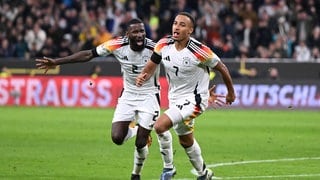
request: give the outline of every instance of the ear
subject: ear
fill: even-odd
[[[194,28],[190,28],[189,32],[187,33],[192,34],[193,32]]]

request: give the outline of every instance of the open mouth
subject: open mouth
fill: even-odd
[[[142,40],[136,40],[136,44],[139,46],[142,46],[144,43],[144,41]]]
[[[180,33],[177,32],[173,32],[173,37],[178,37]]]

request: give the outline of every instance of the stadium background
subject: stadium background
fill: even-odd
[[[197,23],[193,36],[207,44],[220,56],[230,69],[236,86],[238,99],[233,107],[250,108],[284,108],[291,107],[316,109],[320,107],[320,92],[319,88],[320,68],[320,55],[319,51],[320,41],[319,10],[320,3],[316,0],[303,1],[299,0],[291,1],[282,0],[278,1],[270,0],[213,0],[203,1],[181,0],[156,0],[144,1],[138,0],[96,1],[64,0],[44,1],[30,0],[24,1],[15,0],[11,1],[1,1],[0,8],[1,33],[0,62],[1,71],[0,90],[0,105],[28,105],[113,107],[122,88],[121,73],[119,65],[113,57],[97,58],[90,63],[66,65],[49,71],[49,76],[42,77],[42,71],[36,70],[34,60],[38,56],[61,57],[83,49],[89,49],[115,36],[124,34],[125,24],[129,19],[137,17],[142,19],[146,23],[147,37],[157,40],[165,35],[170,34],[170,25],[175,14],[180,11],[188,11],[196,17]],[[162,78],[162,108],[167,106],[166,92],[167,86]],[[219,75],[211,82],[219,85],[217,91],[225,94]],[[79,91],[75,91],[71,88],[82,87]],[[96,81],[92,87],[89,81]],[[64,99],[70,100],[63,104]],[[36,83],[31,86],[30,82]]]

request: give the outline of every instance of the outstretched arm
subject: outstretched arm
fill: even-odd
[[[144,82],[148,80],[154,73],[158,64],[157,64],[151,60],[149,60],[146,65],[143,69],[141,73],[136,77],[136,84],[138,87],[142,86]]]
[[[51,68],[53,68],[58,65],[72,63],[85,62],[89,61],[94,57],[96,56],[93,51],[94,50],[84,50],[75,53],[69,56],[54,59],[46,57],[36,59],[36,67],[39,69],[45,69],[45,73]]]
[[[219,61],[217,65],[213,68],[218,71],[219,71],[222,76],[224,82],[227,88],[228,92],[226,96],[226,104],[230,104],[229,105],[233,103],[236,97],[235,96],[233,84],[231,76],[227,67],[220,61]]]

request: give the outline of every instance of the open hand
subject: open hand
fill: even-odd
[[[34,60],[38,63],[36,63],[36,67],[39,69],[45,69],[45,73],[44,71],[45,75],[49,69],[52,69],[56,67],[55,60],[51,58],[45,57],[41,58],[43,59],[38,59]]]
[[[214,107],[212,108],[222,107],[220,106],[225,106],[226,104],[227,103],[223,100],[227,97],[226,96],[218,94],[215,94],[214,91],[216,86],[214,85],[209,89],[209,93],[210,95],[208,100],[209,104],[210,104]]]
[[[139,74],[136,78],[136,86],[140,87],[140,86],[144,85],[143,84],[146,80],[147,73],[143,73],[145,74]]]

